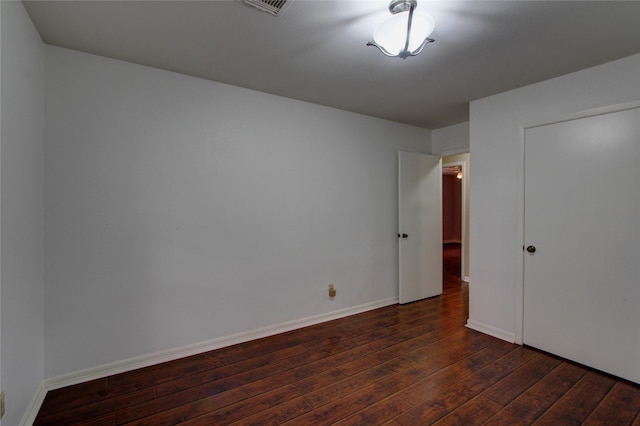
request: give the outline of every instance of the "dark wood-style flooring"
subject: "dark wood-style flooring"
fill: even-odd
[[[530,348],[514,345],[465,328],[468,311],[468,287],[459,278],[459,245],[446,245],[444,295],[406,305],[395,305],[262,339],[49,392],[41,409],[35,425],[277,425],[406,425],[516,425],[640,425],[640,387]]]

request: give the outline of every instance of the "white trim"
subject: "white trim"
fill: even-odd
[[[585,118],[633,109],[636,108],[640,108],[640,100],[634,101],[617,104],[581,111],[575,113],[565,114],[555,117],[551,117],[524,123],[520,127],[523,129],[527,129],[565,122]]]
[[[180,347],[122,360],[45,379],[43,382],[44,388],[48,391],[137,369],[229,346],[297,329],[391,305],[398,303],[398,298],[394,297],[322,314],[270,326]]]
[[[519,283],[516,285],[515,318],[515,343],[519,344],[523,344],[524,325],[523,321],[524,317],[524,262],[523,251],[525,242],[524,239],[524,224],[525,194],[524,190],[525,186],[524,177],[525,151],[524,147],[525,141],[525,127],[518,127],[518,147],[519,151],[518,156],[518,160],[520,165],[517,169],[517,179],[518,187],[521,188],[518,195],[517,218],[517,225],[518,233],[515,250],[516,256],[516,270]]]
[[[495,337],[499,339],[504,340],[510,343],[515,343],[515,334],[507,331],[503,330],[481,323],[468,319],[466,325],[466,327],[485,334]]]
[[[42,404],[47,394],[47,390],[43,381],[41,382],[36,391],[19,424],[21,426],[29,426],[33,425]]]
[[[469,283],[470,281],[469,276],[463,276],[462,281]]]
[[[576,113],[566,114],[555,117],[524,123],[518,127],[519,158],[520,164],[518,171],[518,184],[521,189],[518,204],[518,225],[519,233],[517,243],[517,275],[518,279],[516,283],[515,344],[524,344],[524,256],[525,237],[524,232],[525,190],[524,174],[525,156],[525,133],[527,129],[601,115],[628,110],[636,108],[640,108],[640,100],[581,111]]]
[[[434,153],[431,155],[438,155],[442,157],[448,156],[452,156],[469,153],[469,148],[468,146],[466,147],[455,148],[439,153]]]

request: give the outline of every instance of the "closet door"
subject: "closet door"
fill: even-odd
[[[640,108],[626,110],[532,128],[525,130],[524,308],[523,329],[524,343],[635,382],[640,383]]]

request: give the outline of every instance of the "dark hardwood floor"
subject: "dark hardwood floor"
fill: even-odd
[[[43,403],[35,425],[275,425],[406,425],[515,425],[640,425],[640,387],[536,350],[511,344],[465,328],[468,311],[468,286],[459,280],[459,245],[447,245],[444,250],[444,295],[406,305],[395,305],[270,337],[50,392]]]

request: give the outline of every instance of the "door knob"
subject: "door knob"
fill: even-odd
[[[401,238],[405,239],[408,238],[408,234],[404,233],[400,234],[398,234],[398,237]]]
[[[535,253],[536,251],[536,247],[532,245],[529,245],[526,249],[527,252],[530,253]]]

